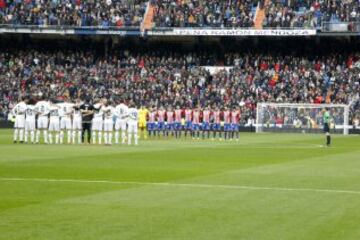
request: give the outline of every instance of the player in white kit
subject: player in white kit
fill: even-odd
[[[46,145],[48,142],[48,137],[47,133],[48,127],[48,116],[50,109],[50,104],[48,101],[42,100],[38,102],[37,102],[35,106],[35,110],[38,115],[37,124],[36,139],[36,143],[39,143],[39,141],[41,130],[43,130],[44,141]]]
[[[59,143],[60,133],[60,123],[59,106],[55,104],[51,104],[50,107],[50,112],[49,129],[49,133],[48,135],[49,139],[49,143],[52,144],[53,142],[53,133],[55,136],[55,143],[57,144]]]
[[[63,142],[64,135],[64,131],[67,131],[67,143],[70,144],[71,140],[71,131],[72,127],[71,120],[71,115],[73,111],[73,108],[74,104],[66,102],[61,102],[63,103],[58,103],[57,106],[59,107],[60,123],[60,144],[64,143]]]
[[[128,145],[131,145],[132,141],[131,140],[133,134],[135,146],[136,145],[138,145],[138,117],[139,119],[138,109],[135,108],[134,104],[131,104],[129,109],[128,112]]]
[[[35,115],[36,117],[35,106],[33,105],[27,105],[26,111],[25,114],[25,143],[27,143],[29,134],[30,132],[30,139],[31,143],[35,143],[35,128],[36,130],[35,121]]]
[[[98,137],[98,144],[102,144],[102,140],[103,122],[103,117],[102,104],[101,102],[94,104],[94,113],[92,121],[92,143],[95,144],[96,142],[96,137]]]
[[[105,145],[111,145],[112,143],[112,136],[114,125],[113,120],[114,112],[114,108],[109,104],[108,103],[108,102],[105,98],[104,103],[104,104],[102,107],[102,111],[104,115],[104,141]]]
[[[75,140],[76,136],[76,132],[78,137],[77,141],[79,145],[81,142],[82,124],[82,118],[80,108],[80,106],[82,103],[80,99],[77,99],[75,104],[73,107],[73,113],[72,132],[72,143],[75,144],[76,142]]]
[[[116,122],[115,123],[115,143],[118,144],[119,142],[119,132],[121,129],[121,138],[122,144],[124,144],[126,139],[126,128],[128,113],[128,107],[123,103],[121,103],[115,107]]]
[[[27,106],[25,101],[26,100],[22,98],[19,103],[15,105],[16,106],[12,109],[12,113],[15,117],[14,132],[14,137],[13,139],[16,144],[19,136],[19,138],[20,143],[23,143],[24,139],[25,119],[25,113]]]

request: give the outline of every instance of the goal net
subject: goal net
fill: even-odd
[[[332,133],[337,133],[348,134],[349,112],[349,106],[341,104],[301,104],[279,103],[257,103],[256,132],[287,132],[310,133],[322,133],[323,129],[323,110],[328,107],[331,118],[330,128]]]

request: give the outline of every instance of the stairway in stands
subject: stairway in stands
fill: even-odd
[[[141,25],[141,29],[142,33],[143,31],[151,29],[153,26],[153,19],[155,7],[156,6],[151,5],[149,0],[147,7],[143,21]]]
[[[265,18],[265,6],[267,6],[269,4],[270,0],[265,0],[264,3],[264,7],[262,8],[260,8],[260,3],[258,4],[255,17],[254,24],[255,29],[262,29],[263,27],[263,22]]]

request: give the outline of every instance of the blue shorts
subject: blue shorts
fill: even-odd
[[[224,126],[224,131],[231,131],[231,124],[229,123],[225,123]]]
[[[157,126],[157,130],[165,130],[165,123],[163,122],[158,122]]]
[[[239,124],[231,124],[231,130],[234,131],[239,131]]]
[[[221,125],[218,123],[213,123],[212,126],[212,130],[215,131],[220,131],[221,129]]]
[[[197,131],[201,129],[200,128],[199,124],[192,124],[192,129],[193,131]]]
[[[192,130],[192,122],[191,121],[187,121],[185,125],[185,128],[188,130]]]
[[[182,127],[180,122],[175,122],[174,125],[175,130],[181,130],[181,126]]]
[[[156,124],[154,123],[147,123],[147,127],[149,131],[153,131],[156,130]]]
[[[202,130],[205,131],[209,131],[210,130],[210,126],[209,122],[203,122],[202,125]]]
[[[166,125],[166,130],[174,130],[175,123],[174,125],[174,123],[170,123]]]

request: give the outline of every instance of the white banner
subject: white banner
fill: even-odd
[[[170,30],[153,30],[148,32],[148,35],[154,35],[177,36],[303,36],[316,35],[316,30],[314,29],[255,29],[205,29],[183,28],[175,28]]]
[[[199,68],[203,68],[210,72],[211,75],[218,73],[219,71],[226,70],[228,73],[232,68],[233,70],[233,67],[217,66],[202,66]]]

